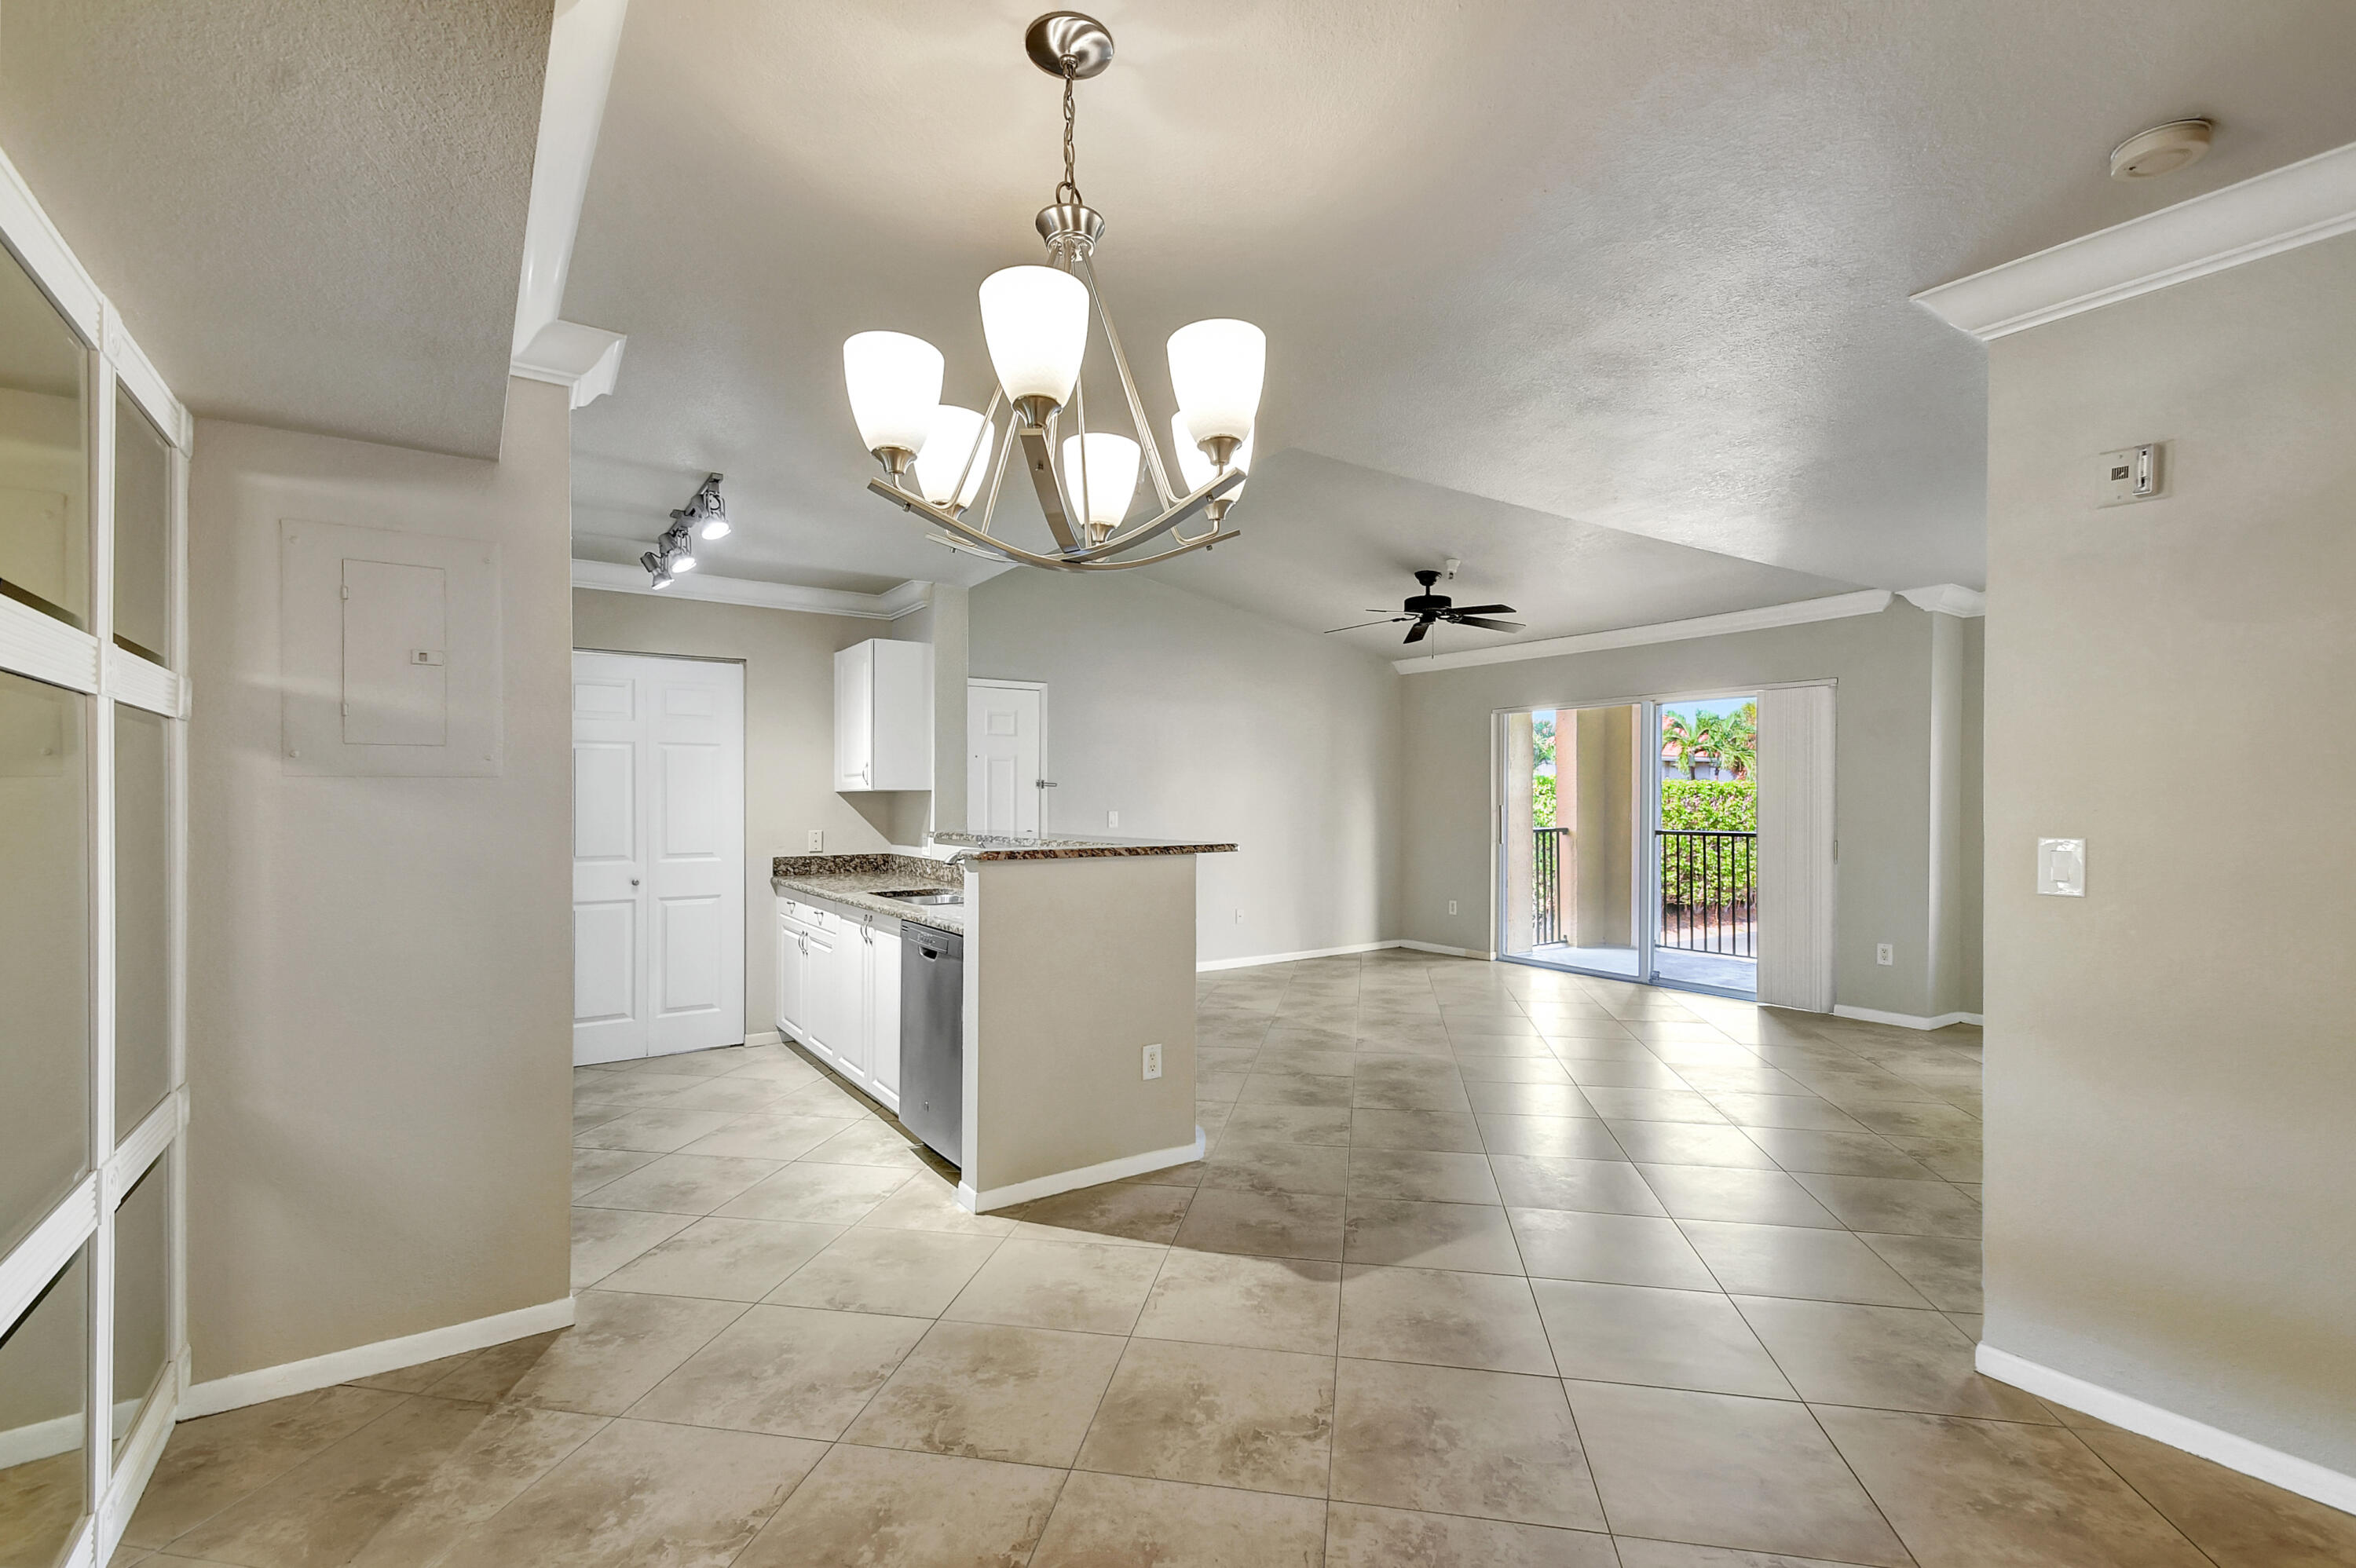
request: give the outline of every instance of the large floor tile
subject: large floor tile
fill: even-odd
[[[1266,1192],[1293,1192],[1341,1197],[1348,1188],[1350,1150],[1344,1146],[1312,1144],[1280,1139],[1254,1137],[1229,1130],[1205,1162],[1201,1188]]]
[[[1622,1157],[1622,1147],[1603,1122],[1590,1117],[1553,1116],[1482,1113],[1476,1117],[1484,1147],[1491,1154],[1530,1156],[1561,1158],[1612,1159]]]
[[[1789,1175],[1781,1171],[1702,1166],[1639,1165],[1639,1170],[1672,1216],[1681,1220],[1725,1221],[1837,1230],[1841,1223]]]
[[[1194,1252],[1180,1248],[1168,1253],[1132,1332],[1139,1337],[1323,1354],[1334,1350],[1339,1310],[1341,1266],[1338,1263]]]
[[[1981,1232],[1981,1207],[1950,1183],[1807,1173],[1794,1178],[1851,1230],[1861,1232],[1977,1238]]]
[[[584,1289],[695,1221],[691,1215],[577,1207],[571,1209],[571,1284],[574,1290]]]
[[[1465,1113],[1359,1109],[1352,1112],[1348,1140],[1353,1147],[1412,1149],[1474,1153],[1484,1152],[1480,1128],[1472,1114]]]
[[[788,1221],[751,1221],[708,1217],[698,1220],[601,1280],[600,1289],[754,1302],[760,1299],[838,1236],[842,1227]]]
[[[1974,1369],[1975,1343],[1938,1312],[1922,1309],[1738,1296],[1735,1303],[1804,1400],[1821,1403],[2028,1422],[2051,1422],[2046,1408],[2031,1395],[1979,1375]]]
[[[1001,1213],[980,1214],[969,1211],[958,1201],[954,1184],[926,1168],[916,1172],[858,1221],[859,1227],[914,1230],[968,1235],[1001,1237],[1014,1232],[1020,1222]]]
[[[1929,1306],[1921,1295],[1857,1236],[1839,1231],[1732,1222],[1679,1221],[1679,1228],[1708,1265],[1719,1286],[1730,1293],[1905,1307]]]
[[[1339,1262],[1343,1255],[1345,1200],[1335,1196],[1206,1189],[1199,1190],[1173,1243],[1182,1249]]]
[[[1603,1528],[1603,1517],[1560,1382],[1551,1378],[1344,1359],[1339,1364],[1332,1490],[1334,1499],[1392,1508],[1593,1530]]]
[[[1502,1199],[1487,1157],[1469,1154],[1361,1147],[1349,1150],[1348,1179],[1349,1197],[1371,1200],[1400,1200],[1498,1205]]]
[[[629,1408],[637,1418],[831,1441],[858,1415],[928,1327],[922,1319],[755,1305]]]
[[[320,1450],[403,1404],[402,1395],[341,1386],[276,1400],[177,1424],[125,1532],[126,1541],[159,1548],[300,1465]]]
[[[509,1404],[491,1411],[413,1491],[401,1512],[371,1537],[351,1562],[351,1568],[411,1568],[436,1562],[609,1424],[606,1418]]]
[[[554,1339],[512,1388],[510,1397],[528,1405],[603,1415],[619,1415],[747,1309],[738,1303],[587,1290],[576,1297],[576,1323]]]
[[[2340,1568],[2356,1562],[2356,1517],[2152,1440],[2114,1428],[2079,1431],[2080,1439],[2222,1568]]]
[[[1606,1124],[1627,1157],[1639,1163],[1708,1166],[1773,1169],[1776,1164],[1761,1146],[1735,1126],[1607,1118]]]
[[[660,1154],[674,1153],[687,1144],[712,1134],[736,1118],[734,1114],[723,1111],[652,1107],[626,1112],[574,1135],[577,1147],[628,1149]]]
[[[942,1455],[838,1445],[803,1481],[732,1568],[1001,1568],[1030,1563],[1066,1478],[1061,1470]]]
[[[1352,1199],[1348,1202],[1344,1259],[1349,1263],[1468,1271],[1519,1275],[1525,1269],[1504,1208],[1493,1205]]]
[[[1330,1357],[1139,1339],[1130,1341],[1079,1451],[1078,1467],[1171,1480],[1322,1497],[1326,1489],[1332,1427],[1333,1362]]]
[[[1654,1217],[1545,1209],[1514,1209],[1507,1211],[1528,1275],[1678,1289],[1708,1290],[1718,1288],[1718,1281],[1673,1220]]]
[[[1959,1237],[1868,1234],[1859,1237],[1933,1305],[1944,1311],[1976,1314],[1982,1310],[1982,1248],[1977,1237]]]
[[[1000,1237],[862,1226],[846,1231],[776,1287],[766,1298],[773,1304],[929,1318],[938,1317],[1000,1244]]]
[[[1663,1088],[1590,1085],[1585,1092],[1588,1099],[1601,1115],[1617,1119],[1666,1123],[1724,1125],[1730,1119],[1708,1098],[1693,1091]]]
[[[1855,1409],[1824,1408],[1818,1413],[1825,1428],[1923,1568],[2196,1568],[2209,1560],[2067,1429]]]
[[[1659,1216],[1667,1212],[1634,1165],[1620,1159],[1596,1160],[1492,1154],[1488,1160],[1505,1205],[1515,1208],[1544,1208],[1609,1213]]]
[[[848,1118],[756,1113],[739,1115],[714,1131],[684,1146],[680,1152],[688,1155],[756,1158],[782,1162],[796,1159],[854,1124]]]
[[[908,1171],[892,1167],[796,1162],[753,1185],[714,1211],[725,1217],[849,1225],[863,1218],[912,1178]]]
[[[984,1324],[944,1322],[934,1324],[844,1435],[845,1442],[1064,1467],[1070,1467],[1121,1358],[1124,1342],[1116,1337]]]
[[[1521,1082],[1477,1080],[1464,1086],[1468,1105],[1462,1107],[1480,1114],[1593,1119],[1598,1113],[1575,1084],[1562,1082]]]
[[[1540,1278],[1530,1283],[1561,1377],[1768,1397],[1794,1398],[1794,1391],[1734,1305],[1720,1294]]]
[[[1919,1162],[1876,1134],[1861,1131],[1826,1131],[1751,1126],[1744,1129],[1746,1135],[1786,1171],[1921,1179],[1933,1174]]]
[[[1121,1476],[1075,1472],[1065,1488],[1029,1568],[1316,1568],[1323,1559],[1325,1506],[1318,1499]]]
[[[1165,1244],[1172,1240],[1192,1200],[1187,1188],[1145,1184],[1119,1183],[1094,1186],[1025,1203],[1002,1212],[1018,1222],[1016,1233],[1048,1240]]]
[[[1566,1385],[1593,1467],[1596,1484],[1614,1532],[1891,1568],[1908,1568],[1907,1552],[1806,1408],[1794,1403],[1601,1382],[1572,1381]]]
[[[572,1195],[575,1201],[610,1181],[661,1157],[640,1151],[615,1149],[577,1148],[573,1151]]]
[[[1557,1369],[1527,1280],[1516,1275],[1348,1264],[1343,1279],[1340,1355],[1360,1359],[1406,1361],[1552,1376]]]
[[[954,1300],[944,1316],[954,1319],[1123,1336],[1130,1331],[1161,1264],[1161,1251],[1139,1246],[1039,1241],[1019,1236],[1005,1240]]]
[[[1710,1092],[1709,1100],[1730,1121],[1743,1127],[1857,1133],[1863,1130],[1861,1124],[1813,1093],[1762,1093]]]
[[[1611,1539],[1600,1533],[1336,1502],[1328,1508],[1324,1568],[1619,1568]]]
[[[517,1564],[662,1564],[664,1568],[725,1568],[827,1451],[821,1444],[766,1435],[625,1420],[613,1422],[488,1520],[468,1533],[437,1568],[513,1568]]]
[[[263,1568],[338,1568],[416,1498],[441,1463],[457,1450],[486,1417],[486,1406],[409,1395],[399,1406],[325,1448],[170,1544],[174,1553]]]

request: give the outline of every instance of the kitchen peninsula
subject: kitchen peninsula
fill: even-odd
[[[774,867],[780,930],[779,1027],[901,1115],[904,1123],[960,1167],[959,1201],[978,1212],[1198,1159],[1204,1142],[1194,1121],[1195,855],[1233,851],[1234,844],[938,833],[935,843],[959,850],[954,862],[896,855],[779,857]],[[938,1072],[943,1019],[925,1022],[926,986],[961,946],[962,972],[956,987],[958,1115],[941,1132],[926,1132],[920,1095],[927,1061]],[[826,1003],[808,949],[830,965]],[[866,966],[862,1004],[844,951]],[[897,989],[885,983],[884,966],[899,969]],[[837,1049],[828,1031],[855,1045]]]

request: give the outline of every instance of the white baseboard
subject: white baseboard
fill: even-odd
[[[2356,1477],[2333,1470],[1982,1343],[1976,1349],[1976,1371],[1989,1377],[2343,1511],[2356,1514]]]
[[[1479,950],[1400,938],[1390,945],[1431,954],[1472,959],[1494,960],[1495,955],[1487,950]]]
[[[1200,961],[1196,965],[1198,973],[1219,971],[1334,956],[1354,955],[1396,947],[1403,944],[1394,939],[1318,949]]]
[[[749,1047],[776,1045],[783,1043],[783,1037],[779,1030],[774,1029],[746,1034],[744,1045]]]
[[[1197,1160],[1204,1157],[1207,1139],[1198,1125],[1193,1143],[1118,1158],[978,1193],[972,1186],[961,1183],[956,1191],[959,1206],[970,1212],[986,1212],[1023,1202],[1140,1175]]]
[[[574,1299],[570,1296],[481,1318],[194,1384],[186,1391],[177,1413],[181,1420],[209,1415],[382,1373],[572,1325],[575,1319]]]
[[[1981,1025],[1983,1020],[1981,1014],[1958,1011],[1927,1017],[1837,1004],[1832,1010],[1837,1017],[1925,1031],[1934,1030],[1957,1024]]]

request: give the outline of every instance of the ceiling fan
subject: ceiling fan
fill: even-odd
[[[1432,592],[1443,574],[1431,569],[1414,572],[1423,591],[1404,600],[1401,614],[1331,630],[1326,635],[1376,624],[1413,622],[1404,638],[1406,645],[1422,641],[1434,624],[1441,622],[1500,632],[1518,632],[1525,629],[1524,624],[1488,618],[1494,613],[1515,613],[1513,606],[1500,603],[1454,607],[1451,597]]]

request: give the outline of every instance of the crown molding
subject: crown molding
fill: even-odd
[[[539,329],[528,346],[511,359],[510,375],[568,387],[571,409],[577,410],[613,389],[626,339],[624,335],[562,320],[552,320]]]
[[[1684,640],[1730,635],[1878,613],[1888,608],[1894,595],[1888,590],[1868,590],[1850,593],[1696,618],[1395,661],[1394,671],[1405,675],[1537,659]]]
[[[1987,341],[2356,229],[2356,144],[2351,144],[1966,277],[1925,290],[1911,297],[1953,325]]]
[[[575,0],[557,7],[550,35],[510,356],[520,359],[546,326],[559,319],[572,255],[626,11],[627,0]]]
[[[909,579],[879,595],[722,576],[701,571],[676,578],[661,596],[852,618],[894,621],[928,603],[931,583]],[[571,564],[573,587],[597,591],[655,594],[645,571],[637,566],[574,559]]]
[[[1987,594],[1983,592],[1952,583],[1944,583],[1898,592],[1900,596],[1924,612],[1945,613],[1961,617],[1980,617],[1987,613]]]

